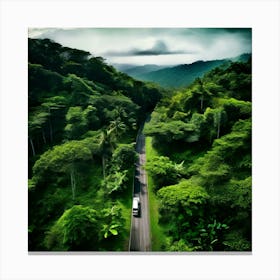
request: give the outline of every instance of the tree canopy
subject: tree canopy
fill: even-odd
[[[28,179],[29,251],[60,250],[128,251],[133,181],[137,155],[135,151],[135,142],[140,129],[151,140],[145,168],[149,176],[149,191],[153,191],[151,197],[153,222],[162,229],[161,251],[251,251],[252,157],[251,131],[252,127],[251,62],[227,62],[197,78],[193,78],[188,87],[174,90],[163,90],[156,85],[138,80],[118,71],[101,57],[96,57],[85,51],[65,47],[49,39],[28,39],[28,46]],[[204,63],[196,63],[199,67]]]
[[[238,61],[215,69],[207,73],[202,78],[196,79],[188,88],[179,90],[172,95],[162,99],[157,105],[144,129],[145,134],[152,137],[152,147],[157,153],[156,157],[148,155],[146,169],[151,177],[159,209],[159,225],[166,237],[166,241],[162,241],[162,249],[174,251],[182,250],[191,251],[216,251],[239,250],[244,251],[251,250],[251,202],[252,182],[251,135],[252,125],[251,112],[252,108],[251,99],[251,61],[242,63]],[[180,172],[174,168],[181,164]]]
[[[104,58],[96,57],[85,51],[65,47],[49,39],[28,39],[28,92],[29,105],[28,131],[29,175],[29,250],[127,250],[130,227],[127,218],[131,210],[131,189],[133,185],[133,175],[136,156],[134,144],[139,129],[148,115],[154,108],[162,95],[157,86],[137,81],[125,74],[117,71],[113,66],[107,64]],[[114,207],[111,214],[108,209]]]

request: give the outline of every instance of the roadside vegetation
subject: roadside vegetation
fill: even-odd
[[[93,57],[85,51],[67,48],[47,39],[29,39],[28,53],[29,105],[28,133],[29,149],[29,195],[28,199],[29,215],[29,251],[127,251],[130,231],[131,195],[133,186],[134,164],[136,160],[135,141],[138,130],[147,116],[153,109],[161,97],[161,93],[155,86],[135,80],[107,65],[102,57]]]
[[[251,251],[251,204],[252,186],[251,131],[252,127],[251,80],[251,60],[244,62],[229,62],[214,69],[192,82],[187,88],[173,91],[160,89],[155,85],[136,80],[108,65],[102,57],[95,57],[87,52],[62,46],[48,39],[28,39],[28,82],[29,86],[28,105],[28,245],[29,251],[128,251],[131,220],[132,192],[134,177],[134,164],[137,159],[135,144],[137,134],[147,118],[151,116],[144,126],[146,138],[146,169],[148,178],[152,251]]]
[[[159,225],[159,202],[155,193],[155,187],[153,179],[149,171],[147,171],[148,183],[149,200],[150,214],[150,224],[152,251],[161,251],[164,245],[165,240],[166,236],[165,236],[163,228]],[[145,139],[146,153],[146,160],[149,161],[154,157],[158,155],[157,151],[153,148],[152,143],[152,137],[146,137]]]
[[[251,199],[252,185],[251,168],[252,164],[251,157],[251,64],[250,60],[246,63],[237,62],[214,69],[202,77],[197,79],[187,89],[178,91],[170,98],[163,98],[158,104],[151,116],[150,122],[146,123],[144,132],[147,136],[147,158],[146,169],[149,175],[149,182],[151,213],[153,217],[152,236],[156,233],[162,240],[158,241],[154,249],[168,251],[251,251]]]

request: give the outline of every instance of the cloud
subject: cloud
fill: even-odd
[[[169,50],[165,42],[161,40],[157,40],[159,41],[156,41],[152,48],[146,49],[139,49],[135,48],[125,51],[108,51],[103,55],[120,57],[125,56],[152,56],[165,55],[178,54],[195,53],[191,51],[178,50],[174,50],[174,51]]]
[[[35,38],[49,38],[65,46],[79,49],[91,52],[95,56],[103,56],[110,63],[131,63],[144,65],[145,64],[159,64],[170,65],[191,63],[197,60],[209,60],[226,58],[235,56],[252,51],[252,32],[251,28],[29,28],[29,36]]]

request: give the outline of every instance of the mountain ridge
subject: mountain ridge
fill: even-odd
[[[207,72],[211,70],[216,67],[222,66],[223,64],[228,65],[229,63],[238,61],[241,62],[246,62],[251,57],[251,53],[245,53],[235,57],[222,59],[212,60],[207,61],[201,60],[196,61],[189,64],[181,64],[173,66],[164,67],[157,65],[148,65],[138,66],[122,70],[127,74],[131,76],[136,79],[157,83],[161,86],[174,88],[181,87],[185,87],[189,85],[197,78],[203,76]],[[158,68],[160,69],[150,71],[148,70],[152,68]]]

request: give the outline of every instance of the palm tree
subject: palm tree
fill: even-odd
[[[115,106],[117,107],[113,110],[114,113],[114,117],[117,119],[122,119],[122,117],[125,117],[126,119],[127,115],[126,112],[123,107],[119,106]]]
[[[114,134],[116,138],[120,138],[119,137],[126,129],[126,125],[122,122],[120,118],[117,118],[117,119],[110,122],[109,128]]]
[[[107,158],[112,152],[114,150],[117,139],[121,134],[123,132],[126,130],[126,125],[118,118],[117,120],[111,121],[109,126],[107,129],[103,129],[101,133],[99,144],[100,150],[102,155],[102,159],[103,175],[105,181],[106,175],[106,162]]]
[[[105,181],[106,173],[106,160],[108,155],[111,154],[113,149],[114,149],[115,141],[112,129],[103,129],[101,133],[99,143],[100,151],[102,155],[102,159],[103,175]]]

